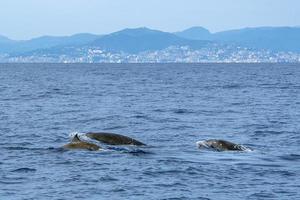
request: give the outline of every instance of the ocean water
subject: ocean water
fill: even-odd
[[[109,64],[0,64],[0,199],[52,199],[201,199],[300,199],[300,64]],[[64,151],[59,148],[70,141],[70,133],[83,132],[102,131],[123,134],[147,143],[147,147],[120,146],[115,148],[101,144],[105,150],[96,152],[80,150]],[[197,149],[196,142],[205,139],[223,139],[242,144],[253,149],[253,152],[219,152]]]

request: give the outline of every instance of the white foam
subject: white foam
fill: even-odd
[[[209,143],[208,145],[207,141],[203,140],[201,141],[197,141],[196,143],[198,148],[209,148]]]
[[[201,140],[203,141],[197,141],[196,143],[198,148],[209,149],[211,148],[211,145],[205,140]],[[238,147],[239,147],[241,151],[250,152],[254,151],[252,149],[242,145],[238,145]]]
[[[79,137],[80,139],[84,141],[91,142],[95,143],[95,140],[93,140],[87,136],[86,135],[85,133],[81,133]]]
[[[99,142],[97,141],[92,139],[87,136],[86,137],[86,133],[78,132],[71,132],[69,135],[70,139],[72,140],[75,136],[76,135],[78,136],[81,141],[91,143],[98,145],[100,144],[98,144]],[[103,145],[101,142],[101,147],[103,147]],[[101,150],[103,150],[102,148]]]
[[[242,145],[240,145],[242,151],[250,152],[254,151],[250,148],[246,147]]]

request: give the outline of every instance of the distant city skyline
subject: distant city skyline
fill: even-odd
[[[61,36],[62,35],[70,35],[78,33],[83,33],[106,34],[126,28],[146,27],[171,32],[179,31],[194,26],[201,26],[213,32],[249,27],[272,26],[300,26],[300,1],[296,0],[246,0],[242,1],[234,0],[162,0],[152,0],[147,2],[139,0],[88,0],[26,0],[22,1],[16,0],[0,0],[0,35],[19,40],[24,39],[28,39],[45,35]]]

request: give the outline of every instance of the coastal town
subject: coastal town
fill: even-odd
[[[213,45],[199,49],[193,49],[188,46],[171,46],[162,50],[148,51],[137,53],[131,53],[107,51],[98,47],[75,47],[62,51],[62,53],[53,53],[45,51],[38,51],[31,54],[18,55],[0,54],[0,63],[48,63],[46,62],[54,63],[300,63],[300,54],[293,52],[273,52],[269,50],[258,50],[244,47],[229,45]]]

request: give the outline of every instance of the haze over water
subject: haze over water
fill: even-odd
[[[299,163],[300,125],[300,64],[123,64],[119,65],[101,64],[76,64],[72,65],[56,64],[0,64],[0,199],[165,199],[299,199],[300,171]],[[58,148],[68,142],[70,132],[102,131],[120,133],[137,139],[147,144],[147,147],[111,147],[99,144],[107,150],[98,152],[84,151],[63,151]],[[196,141],[213,138],[229,140],[253,148],[254,152],[217,152],[197,149]]]

